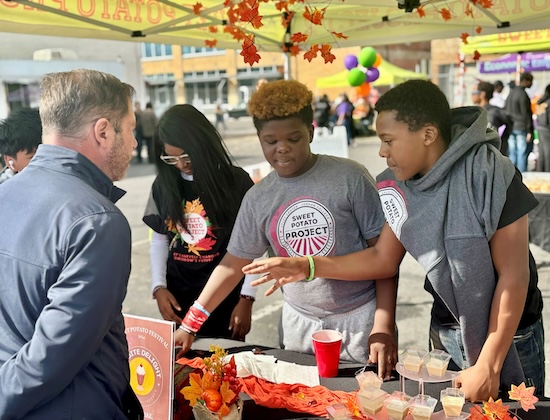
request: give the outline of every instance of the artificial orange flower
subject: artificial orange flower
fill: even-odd
[[[509,394],[510,399],[515,400],[520,402],[521,406],[524,411],[528,411],[530,409],[535,409],[534,404],[540,400],[534,395],[535,387],[526,387],[524,381],[518,386],[512,385]]]

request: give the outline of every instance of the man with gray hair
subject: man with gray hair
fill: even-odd
[[[133,133],[135,119],[131,100],[135,90],[111,75],[92,70],[81,69],[68,72],[46,74],[41,85],[40,112],[43,130],[43,143],[26,169],[0,188],[0,265],[2,269],[0,294],[0,419],[37,419],[70,418],[111,419],[142,418],[142,410],[129,385],[128,349],[121,309],[130,272],[131,234],[127,220],[114,203],[125,193],[112,184],[123,177],[131,159],[136,143]]]

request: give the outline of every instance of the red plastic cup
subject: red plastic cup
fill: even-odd
[[[319,375],[322,377],[333,377],[337,376],[338,372],[340,352],[342,340],[342,334],[335,330],[320,330],[312,334],[312,338],[313,348],[318,368]]]

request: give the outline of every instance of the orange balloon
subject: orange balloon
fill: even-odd
[[[372,67],[377,67],[381,64],[382,60],[382,58],[380,54],[381,53],[377,53],[375,62],[374,63]]]
[[[356,93],[358,97],[366,97],[369,95],[371,88],[370,84],[368,83],[363,83],[363,84],[357,87],[356,88]]]

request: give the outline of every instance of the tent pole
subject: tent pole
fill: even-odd
[[[291,57],[289,52],[285,52],[283,53],[284,67],[284,80],[288,80],[292,79],[291,72]]]

